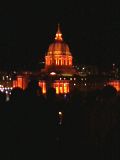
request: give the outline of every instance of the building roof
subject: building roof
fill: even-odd
[[[47,55],[71,55],[69,47],[63,40],[61,31],[60,30],[60,26],[58,23],[58,28],[56,33],[54,42],[50,44],[48,50]]]

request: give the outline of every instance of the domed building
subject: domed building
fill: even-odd
[[[56,89],[56,93],[59,94],[64,94],[69,93],[72,89],[72,88],[76,86],[76,84],[77,76],[79,75],[77,71],[74,69],[73,64],[73,58],[68,45],[63,41],[62,34],[60,30],[60,26],[58,25],[57,33],[56,33],[55,37],[54,42],[49,45],[47,53],[45,55],[45,65],[44,69],[35,72],[31,74],[29,78],[31,78],[36,79],[38,82],[40,87],[42,87],[42,92],[45,93],[46,93],[48,88],[52,87]],[[14,82],[14,86],[22,86],[22,88],[26,88],[27,84],[25,83],[27,82],[25,76],[23,76],[23,78],[19,76],[17,80],[17,81]]]
[[[67,74],[71,76],[74,74],[77,74],[76,70],[73,67],[73,58],[68,45],[63,41],[62,34],[60,30],[60,26],[58,24],[58,28],[57,33],[56,33],[54,42],[49,45],[48,50],[45,56],[45,69],[42,71],[48,73],[55,72],[57,74],[65,75]]]

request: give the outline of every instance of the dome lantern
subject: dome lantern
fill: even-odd
[[[62,34],[60,30],[60,24],[58,24],[58,28],[55,38],[55,40],[59,41],[63,41]]]

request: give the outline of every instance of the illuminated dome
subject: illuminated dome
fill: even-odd
[[[69,48],[67,44],[63,42],[57,42],[55,41],[54,43],[50,44],[48,51],[48,55],[54,54],[54,55],[58,54],[67,55],[71,55]]]
[[[63,43],[62,33],[61,33],[59,25],[58,24],[58,29],[55,37],[55,41],[51,44],[50,45],[48,49],[47,55],[71,55],[69,47],[64,41]]]
[[[48,51],[45,57],[45,64],[46,68],[53,66],[59,67],[64,66],[62,67],[68,66],[72,66],[72,56],[68,46],[64,41],[63,43],[62,33],[61,33],[59,25],[58,24],[58,29],[55,37],[55,41],[51,44],[50,45],[48,49]]]

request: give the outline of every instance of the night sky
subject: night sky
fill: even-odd
[[[74,63],[85,64],[91,64],[101,66],[105,66],[120,62],[120,9],[118,4],[112,3],[113,4],[103,2],[95,3],[84,1],[79,2],[75,1],[74,2],[66,1],[58,1],[54,2],[50,1],[44,1],[44,4],[41,0],[39,3],[32,2],[26,3],[22,3],[12,4],[12,2],[7,3],[0,6],[0,68],[7,68],[22,67],[26,65],[34,65],[40,61],[44,60],[44,56],[48,48],[49,44],[53,42],[57,28],[57,24],[60,23],[61,29],[63,36],[64,40],[69,46],[72,54],[74,58]]]

